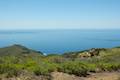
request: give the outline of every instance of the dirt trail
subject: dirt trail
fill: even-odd
[[[81,80],[81,78],[74,75],[70,75],[65,73],[59,72],[54,72],[50,75],[52,75],[52,80]]]
[[[55,72],[53,73],[52,74],[53,79],[51,80],[120,80],[120,72],[111,72],[97,73],[92,73],[90,76],[86,77],[78,77],[73,75],[69,75],[64,73]]]
[[[51,78],[50,76],[50,78],[48,77],[39,76],[25,75],[26,76],[23,75],[19,77],[7,78],[0,78],[0,80],[114,80],[120,80],[120,72],[110,72],[96,73],[90,73],[92,74],[86,77],[79,77],[74,75],[70,75],[65,73],[59,72],[54,72],[51,74],[52,78],[52,79]]]
[[[98,73],[92,74],[88,77],[83,80],[120,80],[120,72],[105,72],[103,73]]]

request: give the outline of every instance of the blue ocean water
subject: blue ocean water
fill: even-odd
[[[3,47],[8,46],[14,44],[21,44],[29,48],[34,49],[40,51],[44,53],[61,53],[73,51],[77,51],[84,50],[92,48],[109,48],[117,46],[120,46],[120,30],[16,30],[8,31],[10,30],[4,31],[6,30],[2,31],[1,29],[0,34],[0,47]]]

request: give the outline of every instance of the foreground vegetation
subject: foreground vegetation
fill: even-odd
[[[10,47],[6,50],[12,50],[13,52],[15,51],[11,49],[13,48],[17,51],[21,51],[21,54],[13,53],[14,54],[13,56],[11,51],[7,51],[10,53],[8,54],[7,52],[7,56],[4,52],[4,54],[0,54],[0,73],[1,75],[10,78],[8,77],[13,77],[20,76],[18,75],[25,73],[23,72],[27,72],[37,76],[43,75],[44,76],[50,76],[50,73],[53,72],[62,72],[70,74],[73,74],[77,76],[86,76],[91,72],[95,73],[95,72],[112,71],[118,71],[120,68],[120,48],[116,48],[101,50],[100,49],[99,54],[98,56],[86,57],[79,57],[80,54],[84,52],[72,52],[72,56],[71,53],[67,54],[59,55],[55,54],[53,54],[45,56],[41,54],[37,53],[39,52],[34,52],[30,53],[29,50],[29,49],[24,49],[24,52],[26,52],[26,53],[22,53],[23,48],[20,46],[16,48],[16,46],[11,46],[13,47]],[[26,50],[29,52],[28,54],[26,51]],[[66,56],[67,55],[67,58]]]

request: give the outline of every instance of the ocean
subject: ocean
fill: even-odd
[[[61,54],[67,52],[75,51],[79,51],[88,49],[93,48],[110,48],[118,46],[120,46],[120,30],[108,29],[106,30],[94,30],[88,29],[84,30],[80,29],[76,30],[75,29],[71,30],[67,29],[63,30],[62,29],[60,30],[0,30],[0,47],[10,46],[11,45],[16,44],[20,44],[27,47],[35,50],[40,51],[47,54],[55,54],[53,53]]]

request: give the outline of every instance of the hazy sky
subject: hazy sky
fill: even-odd
[[[92,29],[92,28],[96,29],[103,28],[103,29],[108,28],[112,28],[117,29],[115,28],[120,28],[120,0],[0,0],[0,29]]]

